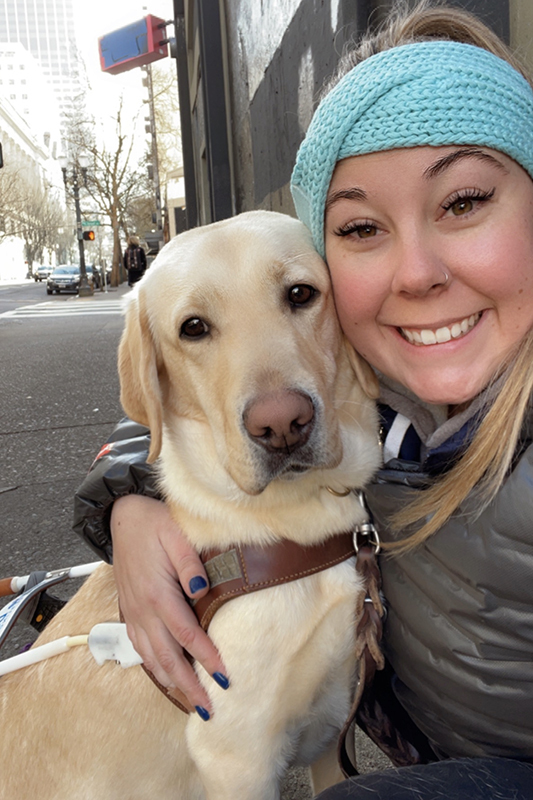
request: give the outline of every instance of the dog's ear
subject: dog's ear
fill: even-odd
[[[120,341],[118,355],[118,366],[121,390],[120,399],[126,414],[134,420],[150,428],[151,444],[147,463],[155,461],[161,451],[162,431],[162,404],[160,387],[158,377],[156,350],[142,295],[140,291],[129,303],[126,312],[126,324]]]
[[[367,396],[372,399],[377,399],[379,396],[379,385],[377,377],[371,367],[365,359],[357,353],[345,337],[345,345],[349,360],[356,377]]]

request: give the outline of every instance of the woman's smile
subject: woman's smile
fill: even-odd
[[[417,346],[428,346],[445,343],[454,340],[462,338],[472,330],[479,321],[481,317],[481,312],[478,312],[448,325],[436,326],[423,326],[419,328],[408,328],[398,327],[400,333],[408,342]]]

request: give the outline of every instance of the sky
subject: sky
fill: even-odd
[[[136,21],[150,14],[168,20],[172,18],[172,0],[92,0],[88,3],[82,3],[75,0],[74,7],[77,41],[78,47],[85,64],[92,90],[87,100],[87,108],[96,118],[100,118],[110,137],[113,126],[111,120],[117,108],[120,97],[124,99],[125,116],[128,121],[134,119],[136,114],[140,111],[136,138],[144,138],[144,118],[146,111],[142,104],[142,99],[147,95],[141,84],[142,73],[139,68],[117,75],[109,75],[101,72],[98,51],[98,38],[103,35]],[[174,36],[173,25],[167,26],[167,35]]]

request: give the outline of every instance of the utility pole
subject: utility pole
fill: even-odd
[[[146,132],[150,132],[151,136],[152,177],[153,182],[156,208],[155,221],[157,232],[161,232],[160,247],[162,243],[162,232],[163,228],[162,217],[162,209],[158,155],[154,100],[153,93],[152,70],[152,64],[141,67],[146,76],[143,80],[143,84],[148,90],[149,126],[146,127]]]

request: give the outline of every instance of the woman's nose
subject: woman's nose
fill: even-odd
[[[451,271],[442,256],[431,243],[423,239],[412,239],[408,242],[399,243],[392,281],[392,292],[399,294],[409,294],[417,296],[423,296],[430,292],[439,291],[448,283]]]

